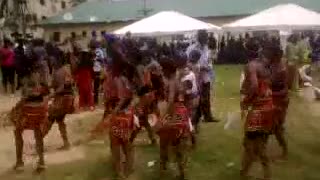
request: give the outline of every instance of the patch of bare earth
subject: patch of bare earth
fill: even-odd
[[[98,110],[94,112],[85,112],[67,116],[66,120],[68,131],[69,136],[71,144],[77,144],[77,146],[72,146],[71,150],[61,151],[57,149],[63,145],[57,125],[54,125],[52,129],[47,136],[44,141],[45,147],[45,158],[47,166],[53,165],[62,164],[80,160],[85,159],[85,147],[79,143],[86,135],[86,129],[82,127],[87,125],[78,121],[81,119],[88,119],[89,122],[92,116],[98,116],[102,113]],[[6,172],[12,168],[16,160],[15,155],[15,147],[14,142],[13,127],[9,127],[3,128],[3,126],[0,130],[0,175]],[[34,136],[33,131],[27,130],[23,132],[24,144],[24,157],[25,165],[31,167],[35,165],[37,161],[37,157],[36,153]],[[0,97],[0,114],[7,113],[15,104],[19,100],[16,98]]]

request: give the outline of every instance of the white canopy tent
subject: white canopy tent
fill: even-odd
[[[116,34],[122,35],[129,32],[134,36],[157,36],[170,35],[180,33],[184,33],[191,32],[203,29],[214,32],[219,31],[221,28],[217,26],[195,19],[175,11],[164,11],[141,20],[113,32]]]
[[[320,29],[320,14],[314,11],[309,10],[297,5],[293,4],[282,4],[260,12],[256,14],[239,20],[229,24],[224,25],[223,29],[227,31],[261,31],[272,30],[287,31],[289,32],[293,30],[307,30]]]

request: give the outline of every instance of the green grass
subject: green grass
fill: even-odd
[[[240,160],[242,148],[242,130],[227,131],[223,128],[226,118],[228,112],[239,111],[239,82],[241,66],[216,66],[217,78],[215,88],[214,111],[215,115],[223,121],[218,124],[202,124],[201,131],[199,138],[199,145],[196,151],[191,154],[188,169],[188,177],[192,180],[232,180],[239,179]],[[281,163],[277,162],[272,164],[273,174],[274,180],[320,180],[320,137],[320,126],[318,122],[320,113],[316,113],[315,107],[318,105],[314,103],[309,104],[296,95],[292,95],[287,122],[287,134],[290,152],[288,161]],[[88,144],[84,146],[86,155],[86,159],[65,164],[49,166],[47,172],[41,176],[32,176],[28,170],[24,173],[20,175],[15,175],[9,172],[0,176],[0,180],[34,180],[38,179],[53,180],[107,180],[111,179],[112,175],[109,150],[107,145],[101,144]],[[159,159],[159,152],[158,148],[142,145],[137,145],[136,150],[136,154],[135,173],[128,179],[133,180],[147,180],[158,179],[158,166],[148,168],[146,162]],[[89,125],[88,119],[84,120],[78,120],[86,123],[79,123],[78,128],[72,128],[78,136],[85,135]],[[271,137],[269,144],[271,156],[281,153],[273,136]],[[260,165],[253,168],[253,175],[261,175]],[[166,180],[173,180],[174,174],[170,172]],[[235,164],[232,168],[225,166],[231,162]],[[146,138],[146,135],[139,135],[139,138]]]

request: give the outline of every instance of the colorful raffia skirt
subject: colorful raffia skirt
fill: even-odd
[[[50,107],[49,111],[50,115],[58,115],[56,116],[70,114],[74,113],[75,109],[74,102],[75,99],[73,95],[59,95],[54,97],[54,100],[51,106]]]
[[[167,115],[157,124],[156,129],[157,134],[161,137],[162,136],[170,136],[172,142],[180,141],[178,140],[182,138],[189,136],[191,132],[190,128],[189,119],[189,112],[187,108],[185,106],[181,105],[175,105],[174,115],[173,116]]]
[[[14,122],[16,129],[23,130],[27,129],[28,130],[42,129],[45,128],[48,122],[47,114],[48,110],[48,106],[47,101],[42,103],[33,104],[27,103],[20,101],[12,111],[12,121]]]
[[[109,129],[110,137],[112,145],[120,145],[124,143],[128,143],[129,141],[129,139],[134,129],[134,114],[133,110],[126,110],[128,111],[118,113],[118,114],[111,117],[110,121],[110,125]]]
[[[274,110],[271,106],[270,108],[252,109],[248,111],[248,113],[246,121],[245,128],[247,132],[257,131],[266,132],[271,132],[273,125],[273,120]]]

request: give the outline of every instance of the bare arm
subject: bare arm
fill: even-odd
[[[248,67],[248,72],[249,82],[250,86],[249,87],[248,92],[244,98],[243,100],[243,104],[246,105],[250,105],[252,100],[256,95],[258,92],[258,83],[257,72],[257,68],[256,64],[252,63],[250,63]]]
[[[285,68],[283,76],[284,80],[283,78],[284,85],[283,89],[281,91],[277,91],[272,93],[273,96],[284,96],[288,95],[289,88],[288,86],[289,82],[288,79],[289,75],[288,70],[289,69]]]
[[[53,81],[55,82],[54,85],[55,94],[61,93],[64,89],[64,74],[63,72],[59,72],[59,74],[54,78],[57,78]]]
[[[127,103],[129,98],[128,98],[127,94],[126,90],[127,91],[125,86],[126,86],[123,80],[119,77],[116,81],[118,92],[119,93],[118,96],[120,99],[119,103],[117,105],[113,111],[112,113],[113,115],[118,113],[125,104],[126,103]]]
[[[175,93],[176,89],[176,86],[175,81],[174,79],[173,81],[174,77],[171,77],[169,81],[169,88],[168,101],[168,105],[167,114],[172,115],[173,113],[173,109],[175,97],[176,91]]]

